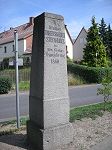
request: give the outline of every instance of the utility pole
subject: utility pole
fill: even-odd
[[[20,128],[20,114],[19,101],[19,84],[18,86],[19,82],[18,69],[18,34],[16,29],[14,32],[14,42],[15,56],[15,64],[16,68],[15,66],[16,70],[16,110],[17,124],[17,128]]]

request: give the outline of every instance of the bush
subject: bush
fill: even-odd
[[[68,85],[70,86],[77,85],[81,85],[86,83],[81,77],[74,75],[70,73],[68,75]]]
[[[2,62],[1,63],[0,70],[8,69],[9,67],[9,58],[4,58]]]
[[[25,67],[29,67],[31,63],[30,58],[28,57],[24,57],[23,59],[23,63]]]
[[[9,92],[7,91],[10,91],[12,84],[10,79],[6,77],[0,77],[0,94],[4,94]]]
[[[96,67],[86,67],[88,66],[79,65],[72,63],[68,63],[68,72],[70,72],[81,77],[85,80],[87,81],[85,82],[92,83],[101,83],[104,77],[109,73],[109,75],[112,79],[112,68],[110,67],[106,68]]]

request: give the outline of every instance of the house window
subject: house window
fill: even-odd
[[[5,45],[4,49],[4,53],[7,53],[7,47]]]
[[[66,44],[66,57],[68,54],[68,48]]]
[[[12,52],[14,52],[14,45],[12,45],[13,49]]]

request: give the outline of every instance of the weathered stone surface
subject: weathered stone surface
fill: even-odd
[[[44,13],[34,19],[33,45],[32,55],[31,76],[30,98],[29,101],[29,114],[30,120],[28,124],[28,135],[29,141],[35,145],[43,145],[42,150],[53,150],[52,146],[56,147],[61,145],[66,144],[72,141],[72,136],[71,132],[72,128],[69,122],[69,105],[68,90],[67,73],[66,54],[65,37],[65,33],[64,20],[62,16],[48,13]],[[46,138],[50,137],[49,138],[48,142],[46,142]],[[64,137],[65,135],[65,139],[63,139]]]
[[[34,149],[37,150],[56,150],[61,149],[61,147],[73,141],[73,131],[72,124],[68,123],[69,124],[64,124],[56,127],[44,129],[43,131],[43,129],[39,129],[36,124],[33,123],[29,121],[27,125],[29,127],[27,128],[28,130],[29,139],[27,140],[29,140],[31,145],[33,145]]]

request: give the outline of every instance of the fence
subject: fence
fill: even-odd
[[[30,79],[30,68],[26,68],[28,69],[19,69],[19,82],[22,81],[29,81]],[[9,69],[11,70],[6,70],[0,71],[0,76],[2,76],[7,77],[11,79],[12,83],[15,83],[15,79],[16,81],[15,76],[15,70],[13,69]]]

